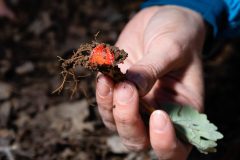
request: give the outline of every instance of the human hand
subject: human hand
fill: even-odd
[[[121,138],[124,145],[131,150],[138,151],[151,146],[160,160],[164,159],[178,160],[182,160],[186,159],[192,147],[179,141],[176,137],[173,125],[170,120],[169,116],[160,108],[161,104],[168,102],[173,102],[195,106],[197,110],[203,111],[203,80],[201,58],[201,54],[205,38],[206,30],[204,22],[200,15],[190,10],[184,8],[173,6],[162,6],[160,7],[150,7],[139,12],[127,25],[121,34],[116,44],[120,48],[125,50],[129,55],[124,64],[119,65],[122,71],[126,73],[128,81],[122,82],[115,84],[110,78],[100,74],[97,79],[97,86],[96,95],[99,111],[105,125],[112,130],[116,130]],[[139,98],[145,99],[143,100],[158,109],[151,114],[149,124],[149,128],[145,126],[143,121],[139,112]]]

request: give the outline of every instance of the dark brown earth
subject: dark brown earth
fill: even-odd
[[[80,44],[79,48],[70,55],[69,57],[65,58],[65,59],[59,56],[58,57],[60,64],[61,68],[61,72],[60,73],[62,77],[62,81],[60,85],[52,92],[55,93],[61,93],[64,88],[66,87],[66,83],[70,81],[73,81],[70,83],[74,84],[71,89],[72,95],[71,93],[71,97],[79,91],[78,88],[79,83],[81,82],[83,77],[79,70],[82,67],[88,70],[93,72],[98,72],[98,71],[109,76],[115,81],[119,81],[125,79],[125,77],[118,66],[118,64],[123,63],[123,61],[127,58],[128,54],[123,50],[121,50],[117,47],[104,43],[100,43],[96,41],[94,41],[90,43],[84,43]],[[108,58],[111,56],[113,58]],[[98,57],[102,57],[102,59],[100,58]],[[107,58],[105,57],[110,56]],[[97,37],[94,38],[97,39]]]
[[[122,148],[117,136],[106,129],[102,123],[97,111],[94,95],[95,79],[94,75],[81,68],[77,70],[82,76],[79,87],[79,92],[70,100],[70,91],[65,89],[60,95],[51,93],[61,82],[59,62],[57,56],[68,58],[81,43],[91,42],[95,35],[99,31],[98,41],[113,44],[126,23],[139,9],[140,0],[135,1],[87,0],[61,0],[57,1],[37,0],[7,0],[7,4],[15,14],[15,18],[0,17],[0,160],[99,160],[104,159],[119,160],[141,160],[154,159],[152,151],[139,153],[129,152]],[[239,109],[240,105],[240,76],[239,72],[240,64],[240,40],[235,40],[222,45],[219,50],[219,55],[213,60],[205,61],[206,101],[206,112],[210,120],[216,124],[225,136],[219,143],[217,154],[202,155],[194,149],[189,159],[198,160],[240,160],[240,113]],[[71,88],[69,82],[67,88]]]

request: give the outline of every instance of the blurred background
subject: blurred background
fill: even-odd
[[[53,1],[45,0],[0,0],[0,160],[118,160],[149,160],[155,157],[151,150],[141,153],[129,152],[125,150],[116,134],[112,133],[105,128],[101,121],[96,108],[94,93],[95,82],[94,75],[82,69],[79,71],[83,75],[79,87],[80,92],[70,99],[71,92],[67,88],[61,94],[51,94],[61,82],[60,67],[57,56],[68,57],[82,43],[94,41],[94,35],[99,31],[98,41],[114,44],[119,34],[127,22],[138,10],[142,0],[129,1],[125,0],[57,0]],[[203,155],[194,149],[188,160],[240,160],[240,154],[240,72],[240,40],[227,41],[218,48],[216,56],[204,62],[206,90],[206,112],[210,120],[216,124],[225,136],[223,140],[219,141],[218,152],[214,154]]]

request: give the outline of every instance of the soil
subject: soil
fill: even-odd
[[[95,75],[80,67],[76,70],[82,78],[77,89],[81,90],[70,99],[71,94],[70,90],[72,86],[68,82],[66,89],[58,94],[51,94],[61,84],[61,68],[57,56],[68,59],[81,43],[91,42],[99,30],[98,41],[113,44],[126,23],[139,9],[140,0],[135,1],[87,0],[50,1],[44,0],[7,0],[6,4],[13,11],[15,18],[0,17],[0,143],[0,160],[100,160],[136,160],[154,159],[154,154],[150,151],[138,153],[126,151],[116,134],[107,130],[104,126],[97,111],[94,92],[95,84]],[[216,58],[205,62],[206,100],[206,112],[210,120],[216,124],[224,135],[224,139],[219,141],[218,152],[214,154],[203,155],[194,149],[188,159],[201,160],[240,160],[240,116],[240,112],[238,108],[240,104],[240,76],[239,72],[240,64],[240,40],[236,39],[227,43],[218,50],[219,54]]]
[[[86,43],[80,44],[80,46],[75,53],[75,51],[74,51],[71,56],[65,59],[62,58],[58,56],[59,60],[61,63],[61,70],[62,81],[59,87],[55,90],[52,92],[54,93],[58,92],[59,94],[63,90],[66,85],[66,82],[73,83],[72,92],[71,98],[78,90],[78,86],[82,79],[81,73],[78,72],[78,68],[82,67],[89,70],[90,71],[101,72],[109,76],[115,81],[119,81],[125,79],[125,75],[121,72],[119,67],[117,65],[124,62],[123,61],[127,58],[127,53],[123,50],[121,50],[117,47],[108,44],[96,42],[96,41],[91,42],[93,43]]]

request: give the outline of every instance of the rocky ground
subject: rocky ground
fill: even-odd
[[[94,94],[94,75],[82,69],[79,71],[83,75],[79,88],[80,92],[70,100],[70,91],[66,90],[60,94],[52,94],[52,91],[61,83],[60,70],[57,56],[68,57],[81,43],[91,41],[96,33],[100,30],[99,41],[114,44],[120,32],[129,19],[136,13],[139,8],[140,0],[135,1],[87,0],[50,1],[44,0],[9,0],[5,1],[9,9],[2,5],[3,0],[0,0],[0,160],[100,160],[136,160],[154,159],[154,154],[150,151],[139,153],[129,152],[125,150],[116,134],[109,132],[103,125],[97,112]],[[240,76],[239,72],[240,64],[240,55],[239,40],[234,40],[221,47],[219,51],[221,54],[213,60],[205,62],[206,98],[206,111],[211,121],[215,123],[224,134],[225,138],[219,142],[218,153],[203,156],[194,149],[189,159],[200,160],[240,160],[240,112],[238,108],[240,104]]]

